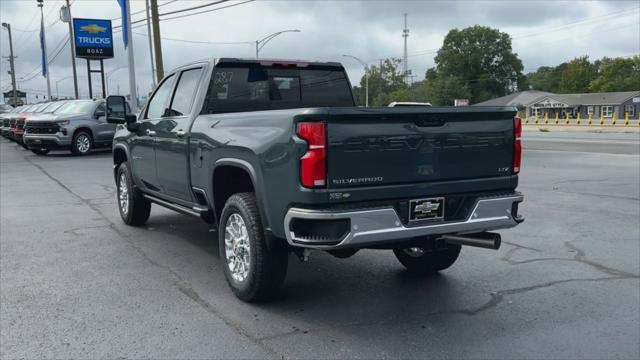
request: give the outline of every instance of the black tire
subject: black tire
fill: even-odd
[[[151,204],[148,200],[144,198],[139,190],[134,185],[127,162],[123,162],[118,168],[116,179],[117,197],[117,204],[122,219],[126,224],[134,226],[140,226],[145,224],[150,216]],[[123,192],[125,189],[127,193],[127,200],[125,205],[123,205],[122,198]],[[121,186],[123,181],[127,188]]]
[[[80,130],[74,134],[71,146],[71,150],[74,155],[86,155],[90,152],[93,147],[93,139],[90,133],[84,130]]]
[[[272,299],[278,295],[284,281],[288,265],[288,252],[286,248],[278,246],[267,247],[261,220],[254,193],[239,193],[232,196],[227,200],[221,215],[218,233],[219,241],[220,256],[226,279],[230,287],[236,296],[243,301],[252,302],[264,301]],[[230,217],[238,214],[245,227],[249,247],[248,266],[247,274],[242,279],[234,278],[231,271],[229,257],[227,253],[225,238],[227,223]]]
[[[437,272],[448,268],[454,264],[458,257],[461,249],[460,245],[447,244],[445,248],[435,250],[431,250],[424,248],[404,248],[394,249],[393,251],[397,259],[404,265],[407,270],[413,273],[426,275],[427,274],[433,274]],[[419,251],[413,251],[410,249],[422,249]]]
[[[32,152],[37,155],[46,155],[48,154],[50,150],[48,149],[31,149]]]

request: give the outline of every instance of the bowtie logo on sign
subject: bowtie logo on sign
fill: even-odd
[[[107,29],[107,27],[103,27],[96,24],[92,24],[90,25],[82,26],[79,28],[83,31],[88,32],[92,34],[104,33]]]
[[[74,32],[76,56],[80,58],[93,59],[105,59],[113,57],[112,27],[110,20],[86,19],[74,19]]]

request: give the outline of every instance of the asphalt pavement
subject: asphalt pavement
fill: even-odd
[[[109,150],[77,158],[61,151],[39,157],[2,138],[0,144],[0,359],[25,358],[487,358],[640,358],[640,159],[638,134],[565,134],[525,132],[520,191],[526,195],[520,211],[527,219],[519,228],[503,231],[503,247],[498,251],[465,247],[456,265],[436,276],[418,277],[407,274],[390,251],[365,250],[344,261],[316,251],[305,264],[292,257],[281,299],[270,303],[254,305],[241,302],[230,293],[223,275],[214,232],[202,221],[154,206],[147,227],[127,227],[118,216]]]

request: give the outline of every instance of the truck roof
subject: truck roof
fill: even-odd
[[[216,64],[223,63],[240,63],[245,64],[249,63],[254,64],[260,64],[269,66],[273,64],[277,64],[294,65],[301,67],[312,66],[321,66],[338,67],[342,67],[342,64],[338,62],[325,62],[313,61],[294,59],[280,59],[262,58],[258,59],[252,58],[220,58],[216,60]]]

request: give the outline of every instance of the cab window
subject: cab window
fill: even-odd
[[[164,79],[156,91],[153,96],[149,101],[146,114],[146,119],[154,119],[163,117],[165,113],[167,103],[173,84],[175,76],[172,74]]]
[[[179,116],[188,115],[191,111],[192,106],[196,93],[197,88],[202,71],[202,68],[196,68],[183,71],[180,76],[171,104],[169,108],[168,116]]]

